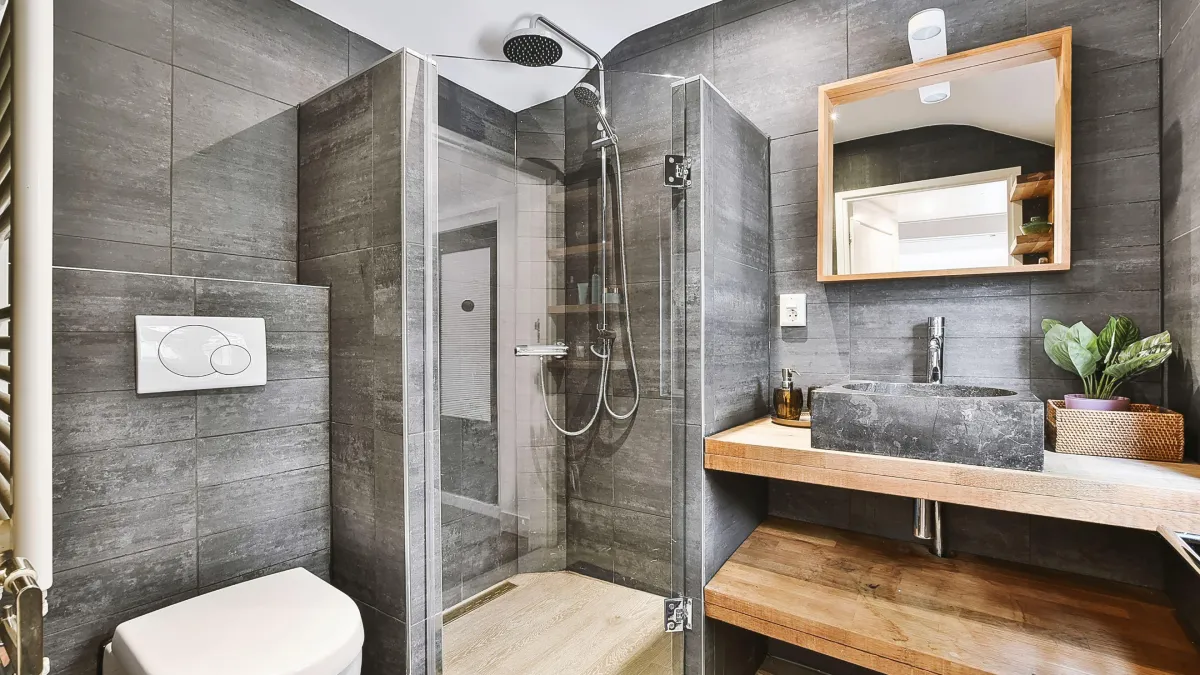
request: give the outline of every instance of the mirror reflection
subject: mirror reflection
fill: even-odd
[[[904,90],[835,106],[833,114],[834,269],[836,274],[879,274],[969,269],[988,269],[1049,264],[1053,258],[1053,200],[1057,74],[1053,59]]]

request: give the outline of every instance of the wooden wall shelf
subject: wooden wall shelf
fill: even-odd
[[[603,247],[597,242],[592,244],[584,244],[562,247],[550,248],[547,252],[548,259],[555,261],[562,260],[566,257],[576,255],[585,255],[597,253],[603,248],[611,252],[611,243],[607,243]]]
[[[1021,235],[1016,236],[1010,251],[1010,255],[1019,255],[1039,253],[1050,253],[1053,249],[1053,233],[1047,233],[1045,234]]]
[[[709,469],[909,497],[930,499],[983,508],[1149,530],[1163,526],[1179,531],[1200,532],[1200,465],[1193,463],[1166,463],[1072,455],[1046,452],[1044,472],[1031,472],[813,449],[809,430],[781,427],[765,418],[706,438],[705,466]]]
[[[547,313],[553,315],[598,312],[601,310],[602,305],[598,304],[587,304],[585,305],[552,305],[547,307]],[[606,303],[611,307],[620,303]]]
[[[883,673],[1147,673],[1200,673],[1200,656],[1184,634],[1164,596],[1158,592],[965,555],[947,559],[936,558],[919,545],[773,518],[758,527],[717,573],[705,588],[705,613],[709,617]]]
[[[1032,199],[1053,197],[1055,182],[1053,178],[1027,182],[1019,182],[1014,185],[1013,190],[1010,196],[1010,202],[1017,202]]]

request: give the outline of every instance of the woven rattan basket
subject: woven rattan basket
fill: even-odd
[[[1047,405],[1047,433],[1054,451],[1062,453],[1146,460],[1180,462],[1184,453],[1184,424],[1183,415],[1158,406],[1143,404],[1131,404],[1129,412],[1114,412],[1067,409],[1063,400],[1048,400]]]

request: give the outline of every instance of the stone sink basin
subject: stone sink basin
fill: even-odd
[[[1044,404],[1035,396],[997,388],[957,385],[852,381],[818,389],[814,397],[811,428],[813,448],[1041,472],[1044,460]]]

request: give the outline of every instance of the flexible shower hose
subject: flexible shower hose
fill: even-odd
[[[545,368],[544,357],[539,357],[539,379],[545,412],[551,424],[559,432],[568,437],[576,437],[585,433],[592,427],[599,415],[601,404],[614,419],[623,420],[630,418],[636,411],[640,403],[640,384],[633,344],[631,326],[631,314],[629,304],[629,288],[627,272],[625,230],[624,226],[622,181],[619,148],[613,143],[615,173],[617,222],[619,231],[620,245],[621,280],[623,289],[622,300],[625,311],[625,329],[630,366],[634,383],[634,402],[628,413],[620,414],[613,409],[609,396],[608,378],[612,348],[611,342],[607,344],[604,353],[599,352],[594,345],[590,347],[592,353],[601,359],[601,369],[595,410],[587,424],[577,431],[570,431],[559,425],[550,411],[544,376]]]

